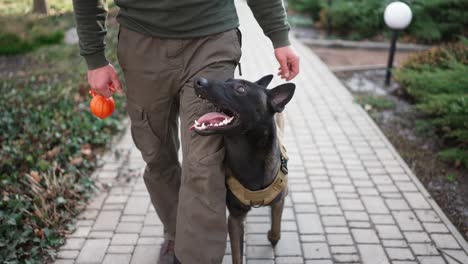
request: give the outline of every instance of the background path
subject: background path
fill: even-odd
[[[266,237],[270,219],[268,208],[254,209],[247,218],[246,233],[246,258],[248,264],[297,263],[327,264],[331,263],[410,264],[468,263],[468,244],[456,230],[371,119],[353,100],[352,96],[322,62],[307,48],[293,39],[294,45],[301,57],[301,74],[294,81],[297,85],[296,93],[291,103],[287,106],[287,120],[285,144],[288,148],[290,177],[290,192],[284,212],[282,238],[274,250],[270,247]],[[104,157],[105,164],[94,176],[109,188],[100,192],[79,218],[77,231],[68,237],[65,245],[59,250],[57,263],[155,264],[162,240],[162,226],[152,207],[141,176],[143,165],[139,152],[133,146],[128,131],[117,146],[114,153],[120,153],[118,160],[110,153]],[[242,79],[256,80],[264,75],[277,72],[277,63],[274,59],[272,47],[260,31],[244,2],[238,3],[243,35]],[[224,263],[230,263],[229,247]],[[275,84],[281,83],[279,78],[275,78]]]

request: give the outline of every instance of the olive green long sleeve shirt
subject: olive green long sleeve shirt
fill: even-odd
[[[239,23],[235,6],[233,0],[115,0],[116,5],[120,7],[117,19],[121,25],[139,33],[160,38],[174,38],[179,39],[201,37],[226,31],[238,27]],[[80,53],[85,58],[90,70],[104,66],[108,64],[104,54],[105,46],[107,7],[106,0],[73,0],[75,18],[79,37]],[[275,48],[289,45],[288,33],[289,29],[282,0],[247,0],[248,4],[266,36],[270,38]]]

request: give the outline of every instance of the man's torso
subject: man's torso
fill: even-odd
[[[222,32],[238,27],[239,23],[234,2],[233,0],[186,0],[182,1],[166,0],[115,0],[115,3],[121,8],[117,18],[120,24],[130,29],[146,35],[164,38],[192,38],[210,35]]]

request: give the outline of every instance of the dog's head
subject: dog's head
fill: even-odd
[[[191,128],[197,133],[201,135],[222,134],[239,134],[244,133],[250,129],[265,122],[272,122],[275,113],[282,112],[285,106],[291,99],[295,90],[295,85],[291,83],[286,83],[278,86],[272,89],[267,89],[268,84],[272,81],[273,75],[268,75],[255,82],[251,82],[240,79],[230,79],[226,81],[207,80],[203,78],[195,78],[194,83],[195,91],[198,96],[209,101],[216,106],[216,112],[206,113],[197,120]]]

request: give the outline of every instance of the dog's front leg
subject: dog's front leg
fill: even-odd
[[[244,224],[245,214],[236,216],[229,215],[228,222],[228,229],[230,238],[232,259],[233,264],[243,264],[243,253],[244,231]]]
[[[274,248],[276,245],[279,240],[281,236],[281,221],[284,204],[284,197],[282,200],[272,205],[271,206],[271,228],[268,233],[268,239]]]

